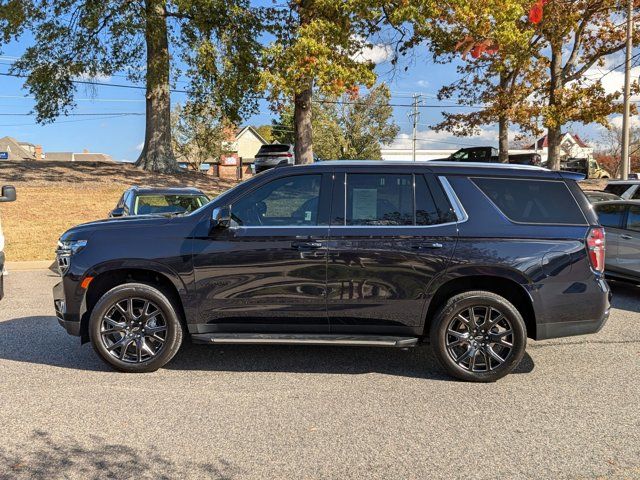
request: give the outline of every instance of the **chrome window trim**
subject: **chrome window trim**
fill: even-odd
[[[452,207],[457,218],[457,222],[451,222],[454,223],[462,223],[467,221],[469,217],[465,209],[447,178],[444,176],[439,176],[437,177],[441,184],[450,202]]]

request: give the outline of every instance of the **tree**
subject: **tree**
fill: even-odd
[[[589,69],[595,66],[603,66],[606,57],[623,49],[625,45],[625,35],[624,22],[619,22],[624,10],[624,4],[615,0],[552,0],[544,5],[544,15],[538,27],[548,48],[540,53],[547,66],[546,82],[536,99],[542,106],[543,123],[547,129],[549,148],[548,167],[557,170],[560,165],[560,144],[562,137],[562,127],[569,122],[595,123],[608,127],[608,116],[621,110],[620,98],[621,92],[607,94],[602,84],[602,78],[592,79],[585,76]],[[636,33],[636,41],[640,36]]]
[[[228,133],[231,127],[221,118],[219,108],[209,103],[203,102],[188,102],[183,106],[179,104],[174,107],[172,114],[172,147],[178,160],[188,163],[194,171],[199,171],[202,163],[213,162],[218,162],[221,156],[228,152]]]
[[[269,143],[271,143],[274,141],[273,126],[271,125],[260,125],[253,128],[262,136],[262,138],[265,140]]]
[[[37,120],[42,123],[53,121],[57,117],[68,113],[76,106],[74,101],[79,79],[110,77],[124,71],[132,82],[144,81],[146,92],[146,122],[144,147],[136,164],[146,170],[167,172],[176,170],[177,166],[171,143],[171,79],[185,74],[189,80],[187,90],[190,99],[196,101],[206,98],[217,105],[224,116],[233,122],[257,105],[251,95],[257,85],[260,46],[256,39],[261,21],[249,7],[248,0],[213,1],[206,0],[41,0],[37,2],[37,14],[28,21],[36,41],[14,66],[13,71],[26,77],[25,85],[36,101]]]
[[[609,171],[618,178],[621,176],[621,171],[622,129],[620,126],[613,124],[607,128],[602,130],[599,143],[601,149],[597,154],[598,161]],[[640,155],[640,128],[634,127],[630,129],[630,155],[632,164],[631,171],[638,170],[640,163],[639,159]]]
[[[309,163],[313,162],[312,103],[314,91],[322,95],[337,96],[349,91],[355,98],[359,84],[371,87],[376,79],[371,62],[362,61],[359,55],[368,44],[366,40],[373,19],[379,17],[380,11],[373,6],[373,2],[353,0],[346,2],[337,2],[333,0],[288,0],[283,7],[279,5],[267,10],[270,31],[276,39],[266,47],[263,58],[264,67],[261,86],[267,91],[274,109],[281,110],[283,106],[291,102],[293,106],[295,151],[296,163]]]
[[[355,100],[344,94],[340,99],[330,98],[323,98],[313,103],[313,111],[312,126],[314,134],[314,151],[321,159],[381,159],[381,145],[392,143],[400,130],[393,117],[393,110],[390,104],[390,92],[387,85],[381,84],[372,89],[369,93]],[[274,128],[278,141],[285,143],[292,137],[294,119],[290,108],[285,110]]]

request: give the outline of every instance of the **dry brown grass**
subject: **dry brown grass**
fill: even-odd
[[[11,184],[17,187],[18,197],[17,202],[0,204],[0,214],[6,241],[5,252],[8,261],[35,260],[53,260],[57,240],[64,231],[77,224],[103,218],[114,208],[122,192],[131,185],[168,186],[195,186],[213,197],[233,186],[235,182],[224,181],[192,172],[187,172],[173,175],[148,173],[127,165],[106,163],[34,162],[4,164],[0,166],[0,185]]]

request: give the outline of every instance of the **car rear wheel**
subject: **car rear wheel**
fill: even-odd
[[[453,296],[440,308],[432,322],[430,334],[431,344],[438,360],[449,374],[461,380],[480,382],[493,382],[506,375],[518,365],[524,354],[526,346],[526,327],[521,315],[515,307],[506,299],[494,293],[482,291],[470,291]]]
[[[138,283],[129,283],[115,287],[103,295],[92,311],[89,326],[90,340],[95,351],[106,363],[120,371],[135,373],[151,372],[160,368],[172,359],[180,347],[183,337],[183,329],[174,305],[164,293],[149,285]]]

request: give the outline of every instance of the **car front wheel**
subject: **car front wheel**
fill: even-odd
[[[134,373],[152,372],[160,368],[172,359],[180,347],[183,337],[183,330],[175,307],[164,293],[152,286],[139,283],[127,283],[116,287],[105,293],[95,306],[91,314],[89,325],[89,334],[93,348],[104,361],[117,370]]]
[[[506,299],[494,293],[482,291],[470,291],[453,296],[438,311],[431,325],[430,340],[437,358],[447,372],[456,378],[467,381],[484,382],[495,381],[511,372],[520,362],[524,354],[526,346],[526,327],[521,315],[515,307]]]

